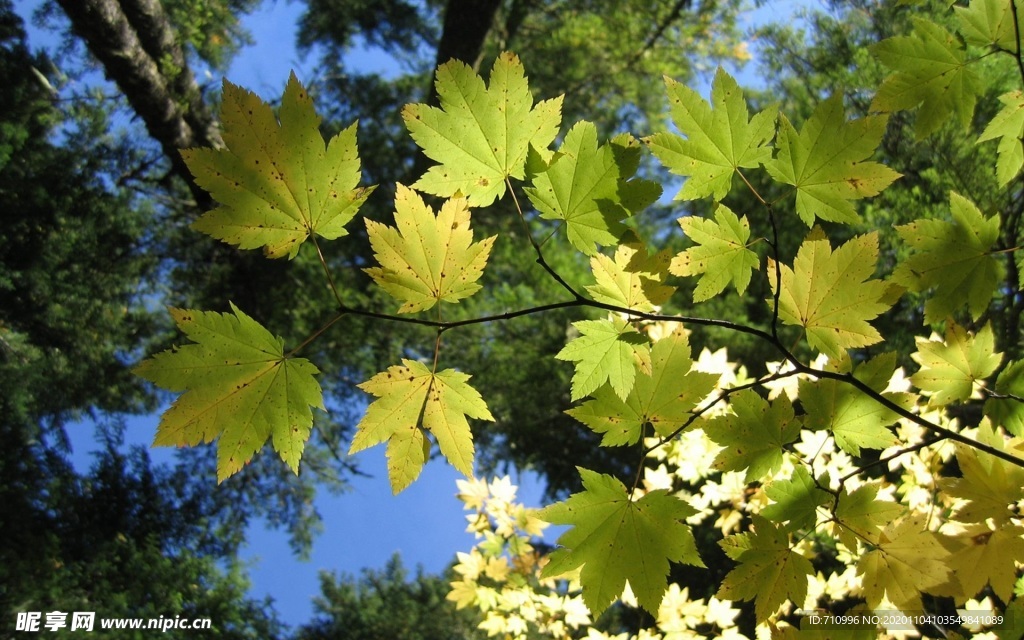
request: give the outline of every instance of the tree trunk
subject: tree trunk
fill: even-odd
[[[71,21],[73,32],[84,41],[90,52],[103,66],[108,77],[117,84],[138,116],[143,120],[149,133],[161,146],[175,173],[186,181],[199,208],[205,210],[213,205],[209,195],[195,184],[179,152],[183,148],[202,146],[218,146],[222,144],[213,115],[201,100],[200,92],[182,51],[174,37],[174,30],[158,0],[56,0]],[[169,78],[158,62],[166,57],[174,68]]]
[[[456,59],[464,62],[477,70],[481,61],[483,46],[493,25],[495,16],[500,5],[501,0],[449,0],[446,6],[441,37],[437,47],[436,67],[452,59]],[[436,93],[432,93],[432,101],[436,102]]]

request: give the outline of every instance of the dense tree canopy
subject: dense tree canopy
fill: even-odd
[[[273,617],[241,595],[244,581],[232,559],[248,519],[261,516],[290,531],[296,551],[308,550],[318,520],[311,500],[317,488],[343,488],[358,472],[348,454],[385,442],[394,490],[408,486],[435,451],[468,476],[514,467],[540,471],[554,503],[535,515],[516,506],[502,481],[461,487],[482,543],[456,565],[448,601],[477,611],[428,615],[448,589],[429,576],[409,582],[398,561],[355,582],[325,577],[319,615],[298,637],[442,637],[446,629],[524,637],[579,637],[595,614],[609,632],[736,634],[803,624],[797,608],[947,612],[988,602],[999,614],[1016,615],[1022,525],[1019,520],[1021,408],[1021,36],[1015,3],[837,3],[804,23],[761,30],[765,86],[746,92],[720,69],[708,101],[686,86],[698,71],[749,57],[736,28],[738,2],[308,1],[297,41],[318,63],[311,77],[292,79],[274,108],[234,85],[203,84],[199,64],[218,71],[246,39],[240,20],[257,1],[55,0],[42,11],[67,39],[57,63],[27,50],[17,15],[3,3],[1,75],[10,89],[0,123],[0,193],[13,206],[0,238],[0,406],[10,447],[2,468],[17,540],[45,539],[33,554],[8,550],[23,579],[3,593],[5,611],[103,594],[108,614],[133,613],[140,598],[159,611],[211,610],[239,638],[280,634]],[[173,469],[153,468],[145,455],[110,446],[89,475],[69,470],[62,447],[68,418],[150,410],[166,398],[128,373],[132,364],[153,353],[134,373],[181,396],[162,420],[156,443],[189,446]],[[60,78],[99,70],[114,84],[100,97],[63,86]],[[348,54],[378,48],[397,62],[389,74],[366,74]],[[553,554],[533,546],[539,519],[568,527]],[[147,567],[137,582],[122,582],[130,561]],[[98,430],[116,444],[116,418]],[[127,112],[140,130],[115,131]],[[259,452],[267,440],[284,461]]]
[[[445,599],[449,590],[448,580],[441,576],[429,576],[420,572],[411,580],[400,559],[396,554],[382,570],[366,570],[358,578],[321,573],[322,596],[316,600],[316,618],[298,630],[296,640],[329,640],[335,638],[346,638],[352,640],[388,640],[392,638],[415,640],[469,640],[486,638],[486,634],[476,628],[478,621],[470,611],[455,611]]]
[[[567,72],[574,83],[563,108],[587,115],[604,126],[637,125],[664,120],[663,97],[643,89],[667,73],[686,78],[699,66],[744,55],[734,31],[736,3],[660,3],[654,15],[646,3],[615,8],[581,2],[550,9],[541,3],[454,2],[443,4],[311,2],[302,21],[298,42],[322,57],[314,92],[326,112],[325,130],[338,130],[360,117],[359,140],[379,151],[363,159],[364,175],[384,189],[369,202],[367,216],[386,218],[388,185],[401,181],[421,166],[399,116],[403,103],[432,98],[432,74],[437,63],[454,57],[476,65],[501,49],[516,46],[535,59],[534,85],[550,93],[565,91]],[[208,194],[195,186],[176,149],[219,144],[214,104],[203,101],[192,70],[198,61],[217,65],[244,37],[237,28],[237,16],[255,3],[211,3],[209,12],[182,12],[177,5],[138,0],[59,3],[74,33],[120,89],[166,157],[173,176],[188,186],[199,211],[211,206]],[[162,248],[173,266],[172,304],[226,309],[229,299],[285,337],[309,335],[334,303],[319,283],[320,269],[312,255],[299,255],[285,277],[283,266],[235,253],[184,230],[164,236]],[[589,437],[564,416],[565,402],[553,398],[528,407],[513,401],[498,406],[499,420],[481,439],[485,463],[511,462],[540,469],[556,493],[576,485],[571,460],[594,454],[596,467],[610,470],[634,464],[579,443]],[[310,357],[325,374],[322,382],[339,403],[360,395],[352,380],[390,360],[410,334],[400,326],[382,332],[373,322],[332,330]],[[296,481],[275,476],[269,486],[292,487],[293,497],[309,492],[307,479],[346,478],[351,466],[330,453],[350,438],[352,423],[335,415],[319,417],[308,459],[312,474]],[[401,61],[396,77],[382,77],[344,68],[344,53],[357,45],[378,46]],[[516,369],[514,353],[502,353],[502,341],[494,339],[485,357],[508,399],[534,394],[535,375],[518,379],[502,373]],[[366,237],[358,232],[325,249],[330,265],[361,264],[370,255]],[[539,272],[516,275],[502,303],[543,298],[555,294]],[[356,305],[377,294],[360,272],[345,269],[337,286]],[[557,353],[560,332],[525,319],[517,330],[551,337],[535,346],[539,353]],[[164,212],[174,225],[195,215],[188,207]],[[484,355],[469,348],[467,366]],[[691,55],[674,55],[682,42]],[[343,360],[328,355],[340,351],[349,355]],[[286,518],[302,516],[297,506]],[[488,224],[508,225],[497,217]],[[164,58],[160,46],[170,47]]]
[[[299,336],[312,330],[335,303],[319,284],[320,264],[303,254],[286,267],[199,238],[185,225],[213,204],[182,164],[178,149],[222,144],[216,114],[218,91],[195,72],[203,67],[219,70],[248,39],[240,20],[260,3],[251,0],[215,2],[79,1],[45,3],[36,19],[65,37],[64,46],[47,57],[27,50],[19,17],[9,3],[3,5],[3,77],[5,83],[0,188],[8,205],[0,238],[0,321],[3,429],[9,436],[3,467],[12,523],[21,508],[52,510],[36,502],[49,485],[72,509],[86,494],[72,487],[93,482],[72,472],[66,462],[64,427],[69,420],[153,409],[160,399],[127,372],[134,361],[170,338],[160,304],[226,306],[232,300],[284,335]],[[315,95],[327,111],[326,132],[349,125],[355,113],[364,115],[359,138],[381,152],[364,159],[364,172],[385,183],[410,173],[416,162],[399,116],[401,104],[431,97],[433,67],[452,56],[477,63],[513,42],[538,47],[537,60],[590,43],[602,52],[600,69],[587,55],[549,69],[552,91],[560,75],[574,68],[577,87],[569,103],[581,112],[597,102],[588,83],[601,82],[604,111],[634,120],[661,117],[658,98],[640,90],[645,81],[612,70],[642,69],[652,83],[667,67],[647,63],[647,52],[657,52],[680,76],[693,72],[692,61],[734,56],[733,5],[668,3],[653,16],[641,5],[619,13],[589,3],[567,6],[562,20],[540,3],[451,2],[447,3],[310,3],[298,41],[322,58]],[[317,522],[310,500],[316,487],[342,487],[355,469],[343,452],[358,416],[346,400],[358,395],[354,382],[420,334],[396,327],[383,331],[371,323],[326,335],[310,356],[326,374],[322,382],[336,402],[329,418],[318,416],[299,479],[260,459],[246,469],[247,481],[225,485],[201,511],[183,511],[183,519],[220,518],[219,549],[198,548],[196,571],[213,570],[204,558],[230,557],[248,520],[259,515],[291,531],[297,550],[308,549]],[[597,451],[562,413],[565,400],[525,405],[515,399],[533,391],[540,373],[514,365],[522,354],[508,348],[505,330],[549,336],[535,344],[538,355],[558,352],[562,331],[553,325],[539,323],[464,334],[467,361],[486,359],[497,364],[489,375],[508,400],[495,405],[496,429],[479,440],[490,464],[531,463],[549,475],[553,492],[576,484],[569,459]],[[381,46],[402,61],[394,77],[363,75],[356,69],[338,69],[339,54],[361,45]],[[185,451],[167,482],[188,490],[188,479],[212,475],[215,461],[207,449]],[[506,306],[545,295],[538,276],[507,271]],[[331,264],[362,263],[371,255],[367,238],[356,236],[328,249]],[[62,554],[60,541],[93,533],[69,529],[48,546],[18,559],[46,564]],[[355,280],[338,284],[356,304],[372,303],[370,280],[357,274]],[[532,424],[552,442],[512,439],[515,424]],[[15,537],[28,540],[55,520],[31,517]],[[100,419],[97,431],[116,441],[120,420]],[[679,41],[688,40],[696,55],[682,59],[671,54]],[[136,458],[136,473],[153,474],[144,458]],[[7,604],[43,601],[24,592]],[[172,552],[157,541],[151,561]],[[337,29],[357,24],[359,39]],[[558,26],[558,42],[540,37]],[[96,85],[97,70],[113,83]],[[387,216],[383,200],[370,204]],[[547,374],[565,378],[554,364]],[[56,591],[77,589],[69,581]],[[622,36],[602,43],[597,36]]]

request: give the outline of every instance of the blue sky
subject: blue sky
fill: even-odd
[[[377,447],[359,454],[358,462],[373,478],[356,478],[351,492],[335,497],[324,492],[315,503],[324,518],[324,531],[315,541],[310,562],[299,562],[288,548],[286,534],[253,527],[244,556],[251,561],[252,595],[259,597],[270,594],[282,619],[293,626],[309,620],[313,614],[312,598],[319,594],[318,573],[323,570],[358,574],[362,568],[382,568],[393,553],[400,552],[407,567],[421,566],[429,573],[441,572],[459,550],[468,550],[475,541],[466,533],[462,505],[455,497],[455,481],[461,475],[441,460],[429,463],[420,479],[399,496],[393,496],[388,485],[383,447]],[[251,32],[255,44],[242,51],[226,74],[229,79],[271,100],[279,96],[292,69],[303,80],[316,61],[301,58],[294,48],[296,21],[304,5],[280,0],[268,0],[262,9],[247,18],[244,26]],[[129,420],[128,444],[149,444],[155,432],[158,416],[146,416]],[[86,467],[91,461],[89,451],[94,447],[87,429],[72,429],[76,463]],[[539,505],[540,485],[534,476],[513,479],[520,487],[520,499],[528,505]],[[351,55],[349,64],[375,70],[388,70],[387,60],[379,54],[364,51]],[[754,20],[766,20],[812,2],[804,1],[797,3],[775,2],[760,10]],[[41,0],[16,0],[16,8],[27,18]],[[54,40],[32,30],[32,45],[38,47]],[[154,461],[173,461],[171,450],[156,450]],[[740,79],[757,82],[749,70]],[[217,489],[211,478],[210,491]],[[259,455],[274,455],[269,450]]]

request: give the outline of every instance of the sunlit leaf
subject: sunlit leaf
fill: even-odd
[[[759,266],[758,256],[747,247],[750,231],[746,216],[739,218],[724,205],[719,205],[714,212],[714,221],[694,216],[685,216],[677,219],[686,235],[698,245],[678,254],[673,258],[670,267],[671,273],[681,276],[701,276],[693,295],[695,302],[705,301],[719,294],[732,282],[738,293],[743,293],[749,284],[752,270]]]
[[[954,550],[949,559],[950,566],[957,577],[964,594],[969,597],[976,597],[988,583],[999,598],[1006,602],[1010,601],[1017,576],[1016,562],[1009,560],[1024,557],[1024,527],[1008,523],[994,529],[987,524],[979,523],[968,527],[953,538],[960,544]]]
[[[809,345],[834,359],[841,359],[846,349],[871,345],[881,341],[882,335],[868,322],[891,306],[885,299],[888,288],[885,282],[869,279],[874,272],[878,249],[877,233],[871,233],[852,239],[833,252],[827,239],[813,232],[799,248],[793,269],[781,264],[781,292],[779,296],[779,317],[784,323],[805,327]],[[767,273],[775,274],[774,262],[769,260]],[[772,275],[769,279],[774,292],[776,279]]]
[[[857,223],[859,217],[850,201],[877,195],[901,175],[882,164],[868,160],[878,146],[885,130],[887,117],[875,115],[847,122],[842,97],[837,95],[821,103],[798,132],[784,115],[779,117],[779,132],[776,143],[778,150],[776,158],[764,165],[774,180],[796,187],[796,212],[808,227],[812,226],[816,217],[823,220],[845,223]]]
[[[1024,107],[1024,92],[1017,90],[1001,95],[1000,100],[1004,105],[1001,110],[990,122],[978,139],[978,143],[998,138],[998,159],[996,167],[996,174],[1000,185],[1005,185],[1015,178],[1024,164]]]
[[[960,26],[959,32],[968,43],[980,46],[994,45],[1009,51],[1013,51],[1018,39],[1016,34],[1015,19],[1011,8],[1014,3],[1003,0],[972,0],[968,6],[955,6],[954,10]],[[1018,18],[1023,18],[1018,7]]]
[[[1024,361],[1017,361],[1011,363],[999,373],[995,386],[995,396],[986,400],[984,407],[985,415],[989,417],[995,425],[1001,426],[1011,433],[1016,436],[1024,436]]]
[[[284,461],[297,473],[300,459],[312,425],[312,407],[324,409],[321,389],[315,378],[318,369],[306,359],[285,356],[282,339],[275,337],[257,322],[232,305],[232,314],[178,309],[169,309],[177,326],[194,342],[159,353],[136,367],[135,373],[165,389],[184,392],[162,416],[154,442],[154,446],[192,446],[218,439],[217,473],[219,482],[238,472],[269,439]]]
[[[729,192],[735,172],[741,168],[754,168],[771,159],[771,147],[768,143],[773,136],[777,107],[771,106],[750,118],[742,92],[735,80],[720,68],[714,77],[710,104],[702,99],[696,91],[669,78],[665,78],[673,120],[685,138],[670,132],[657,133],[645,139],[652,151],[672,173],[688,177],[676,200],[690,200],[711,196],[720,201]]]
[[[985,325],[974,337],[964,328],[950,320],[944,341],[929,340],[921,337],[915,338],[918,351],[911,355],[914,361],[921,365],[921,369],[911,376],[911,382],[927,396],[931,404],[940,406],[968,399],[972,394],[976,383],[986,378],[994,372],[1002,360],[1002,354],[995,352],[994,335],[990,325]]]
[[[807,591],[807,576],[814,574],[811,562],[791,548],[789,536],[785,529],[772,523],[760,516],[754,515],[752,531],[727,538],[722,541],[723,549],[732,538],[742,538],[743,542],[733,557],[740,563],[725,578],[716,597],[732,600],[755,600],[755,613],[757,621],[762,622],[777,610],[787,599],[802,604]]]
[[[403,107],[402,116],[413,138],[427,156],[441,164],[432,166],[412,187],[440,197],[465,196],[472,207],[487,206],[506,192],[506,178],[523,179],[527,154],[531,145],[540,149],[546,148],[556,137],[561,118],[561,97],[534,104],[523,67],[516,55],[505,52],[497,57],[491,71],[488,86],[464,61],[452,60],[440,65],[435,76],[440,108],[422,104],[410,104]]]
[[[896,228],[902,239],[915,249],[914,253],[901,263],[893,274],[893,279],[914,291],[934,291],[925,304],[925,323],[932,323],[940,321],[966,305],[976,320],[989,306],[1003,271],[992,250],[999,237],[999,216],[985,217],[972,202],[955,193],[950,193],[952,222],[929,219],[919,219]]]
[[[395,494],[407,487],[418,475],[428,456],[429,444],[422,433],[427,430],[434,436],[443,455],[458,470],[470,478],[473,471],[474,446],[467,417],[494,421],[479,393],[468,384],[469,375],[449,369],[435,373],[420,362],[404,359],[402,365],[394,365],[358,386],[363,390],[377,397],[359,423],[349,450],[351,454],[383,442],[388,442],[389,475]]]
[[[783,394],[770,403],[748,388],[730,397],[730,413],[712,418],[704,426],[705,433],[717,444],[723,447],[712,464],[715,469],[723,471],[746,471],[746,482],[755,482],[768,474],[779,470],[783,461],[783,447],[798,438],[802,424],[795,417],[793,406],[787,395]]]
[[[669,254],[665,250],[649,257],[646,249],[640,240],[620,244],[613,259],[603,254],[598,254],[591,258],[591,268],[597,284],[587,286],[588,293],[597,301],[639,311],[653,311],[671,296],[676,288],[663,284],[670,260]]]
[[[556,577],[583,567],[580,576],[584,601],[594,616],[598,616],[624,591],[627,581],[641,606],[649,612],[657,612],[665,591],[671,561],[703,567],[690,529],[683,521],[695,513],[694,509],[665,490],[650,491],[637,500],[632,500],[624,485],[613,477],[580,468],[584,489],[564,501],[546,507],[539,512],[538,517],[553,524],[571,526],[558,540],[559,548],[550,554],[548,564],[543,568],[542,577]]]
[[[658,183],[632,177],[638,166],[637,142],[631,136],[621,136],[604,145],[598,145],[597,129],[593,123],[581,121],[571,128],[549,166],[533,178],[533,187],[524,190],[543,218],[564,221],[569,241],[575,248],[588,255],[596,255],[596,246],[615,245],[628,229],[621,221],[654,202],[662,194]]]
[[[831,495],[817,485],[805,466],[801,465],[795,468],[791,478],[774,481],[765,486],[765,493],[772,502],[761,510],[760,515],[778,524],[789,523],[787,529],[794,531],[801,529],[812,529],[819,518],[818,508],[830,505],[833,499]]]
[[[582,334],[570,342],[554,357],[575,363],[575,373],[572,379],[571,397],[574,401],[592,393],[607,382],[619,398],[625,400],[634,384],[637,369],[648,373],[652,370],[648,339],[623,320],[616,318],[611,320],[589,321],[580,321],[572,324]]]
[[[656,341],[651,350],[651,373],[639,373],[628,396],[623,400],[607,384],[597,390],[593,399],[566,412],[596,432],[603,433],[602,446],[615,446],[636,443],[643,434],[646,425],[650,425],[658,435],[667,436],[686,421],[695,405],[714,389],[718,376],[693,370],[689,344],[684,332],[680,329]]]
[[[345,225],[355,214],[375,187],[359,188],[360,166],[356,145],[356,124],[342,131],[326,145],[319,131],[320,119],[307,92],[292,74],[288,82],[277,120],[269,106],[254,94],[225,81],[221,111],[225,149],[183,149],[182,156],[199,185],[208,191],[220,206],[204,215],[192,225],[195,229],[243,249],[262,248],[269,257],[295,256],[302,242],[314,233],[330,240],[346,235]]]
[[[840,448],[855,456],[860,456],[861,448],[882,449],[896,445],[899,441],[893,432],[887,428],[899,419],[899,414],[850,384],[830,378],[822,378],[814,381],[801,379],[799,396],[807,413],[806,422],[807,428],[831,430]],[[908,393],[884,391],[895,370],[897,354],[889,352],[878,356],[857,366],[853,371],[853,377],[865,384],[882,397],[907,410],[913,406],[916,397]],[[849,372],[849,360],[845,359],[842,366],[830,366],[831,370],[844,373]]]
[[[841,525],[837,528],[839,537],[849,549],[856,549],[858,539],[876,540],[881,531],[887,524],[896,520],[905,513],[905,507],[897,503],[878,498],[879,484],[865,484],[848,493],[845,488],[840,493],[835,510],[835,516]]]
[[[956,443],[956,456],[962,477],[942,479],[941,485],[949,494],[964,501],[956,506],[954,516],[959,521],[977,523],[989,520],[999,525],[1008,522],[1014,514],[1009,507],[1024,499],[1024,468],[975,449],[962,443]],[[1009,452],[1021,441],[1007,441],[1005,437],[993,429],[988,423],[984,421],[977,434],[978,440],[998,450]]]
[[[857,571],[862,577],[862,588],[869,607],[877,607],[884,596],[901,611],[922,611],[921,593],[937,589],[949,579],[950,568],[948,564],[949,553],[938,540],[937,534],[927,529],[924,518],[909,516],[886,526],[880,533],[874,548],[863,555],[857,565]]]
[[[894,71],[880,86],[871,105],[871,110],[887,112],[914,108],[920,105],[917,115],[916,132],[918,138],[922,139],[935,132],[954,114],[965,128],[972,117],[977,97],[982,86],[976,74],[967,64],[966,53],[960,40],[941,26],[924,18],[914,17],[912,35],[891,37],[871,46],[871,51],[881,62]]]
[[[474,243],[470,222],[470,213],[465,198],[448,199],[435,217],[433,210],[413,191],[399,184],[396,195],[395,228],[370,220],[366,221],[369,238],[380,266],[364,269],[372,278],[395,298],[404,302],[398,313],[410,313],[429,309],[440,301],[454,303],[477,292],[481,287],[478,282],[496,236]]]

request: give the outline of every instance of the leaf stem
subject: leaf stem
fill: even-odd
[[[578,301],[585,300],[582,295],[566,282],[547,262],[544,257],[542,250],[533,237],[523,211],[512,187],[510,179],[506,176],[505,180],[508,190],[518,213],[520,219],[524,227],[524,231],[532,246],[537,256],[536,262],[559,284],[565,289]]]
[[[294,355],[316,339],[348,313],[343,309],[314,332],[297,346],[283,356],[286,359],[293,357]]]
[[[310,232],[310,237],[317,252],[319,260],[327,278],[329,286],[333,294],[335,299],[339,306],[343,306],[343,303],[334,281],[333,277],[314,233]]]

